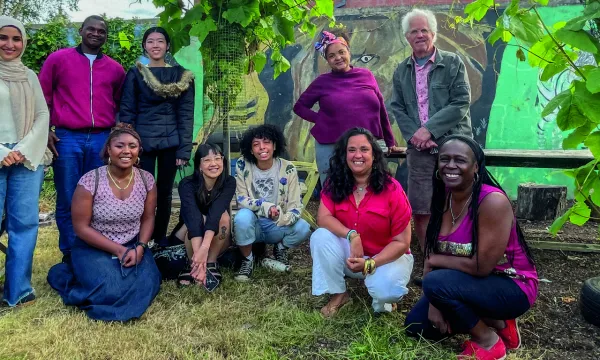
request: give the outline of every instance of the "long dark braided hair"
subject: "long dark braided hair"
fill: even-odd
[[[339,203],[346,199],[354,190],[355,182],[356,182],[353,174],[347,163],[347,150],[349,139],[354,136],[363,135],[366,137],[372,148],[373,156],[373,168],[368,180],[368,185],[375,194],[379,194],[392,182],[385,157],[382,151],[371,132],[364,128],[356,127],[345,132],[338,140],[335,144],[334,151],[329,161],[330,167],[327,174],[327,179],[324,186],[324,191],[329,194],[332,199],[335,203]]]
[[[475,160],[478,166],[478,171],[472,189],[472,200],[469,206],[469,212],[467,216],[470,216],[472,221],[472,242],[471,257],[477,254],[478,244],[478,217],[479,199],[481,188],[483,184],[489,185],[499,189],[506,194],[498,182],[488,170],[485,165],[485,156],[482,148],[476,141],[469,137],[461,135],[450,135],[443,140],[439,145],[440,149],[447,143],[451,141],[459,141],[468,145],[475,156]],[[431,215],[426,234],[425,256],[429,256],[432,252],[435,253],[441,227],[444,212],[448,209],[450,199],[446,191],[446,187],[443,181],[437,176],[438,172],[438,165],[433,175],[433,193],[431,205]],[[534,260],[531,252],[524,238],[522,231],[518,222],[515,217],[517,235],[519,244],[525,253],[530,264],[534,265]],[[508,261],[512,265],[514,258],[514,254],[507,254]]]

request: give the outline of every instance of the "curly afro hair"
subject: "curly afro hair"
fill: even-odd
[[[282,132],[274,125],[265,124],[254,128],[248,129],[243,135],[240,144],[240,151],[245,160],[249,161],[250,163],[257,164],[257,159],[252,153],[252,144],[255,139],[263,139],[270,140],[274,145],[273,158],[279,157],[286,152],[286,142]]]

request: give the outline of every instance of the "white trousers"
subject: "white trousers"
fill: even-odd
[[[373,300],[372,305],[375,312],[391,311],[390,303],[399,302],[402,297],[408,293],[407,287],[413,267],[414,260],[412,254],[405,254],[393,262],[377,267],[374,274],[365,276],[361,272],[355,273],[346,267],[346,260],[350,255],[349,242],[344,238],[340,238],[324,228],[319,228],[312,235],[310,239],[310,248],[313,261],[312,278],[312,294],[318,296],[324,294],[338,294],[346,291],[346,284],[344,276],[365,280],[365,284]]]

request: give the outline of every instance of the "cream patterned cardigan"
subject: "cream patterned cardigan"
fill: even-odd
[[[279,158],[274,158],[274,166],[278,161],[280,166],[277,199],[277,204],[271,203],[266,201],[262,198],[255,198],[253,191],[253,179],[252,168],[242,156],[237,160],[236,167],[236,197],[239,208],[246,208],[256,213],[258,216],[268,218],[269,209],[275,205],[280,214],[276,222],[276,226],[290,226],[296,223],[300,217],[302,211],[303,205],[301,201],[301,192],[296,168],[290,161]]]

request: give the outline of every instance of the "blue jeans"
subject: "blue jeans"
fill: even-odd
[[[318,172],[319,170],[319,175],[321,186],[323,186],[325,181],[327,177],[327,173],[329,169],[329,161],[333,153],[336,144],[321,144],[315,141],[315,156]]]
[[[506,276],[490,275],[486,277],[476,277],[457,270],[445,269],[439,269],[429,273],[424,277],[422,286],[424,295],[415,305],[407,316],[405,322],[406,330],[409,335],[416,336],[421,335],[425,338],[433,340],[439,340],[446,336],[433,327],[428,318],[429,305],[430,303],[439,310],[449,323],[453,334],[462,333],[467,333],[483,318],[498,320],[505,320],[514,319],[525,313],[530,307],[529,301],[526,295],[514,281]]]
[[[243,246],[250,245],[256,242],[261,242],[269,244],[275,244],[281,242],[287,248],[295,248],[310,237],[310,226],[305,220],[301,219],[291,226],[278,227],[273,220],[257,216],[255,213],[248,209],[243,208],[238,211],[234,218],[234,225],[235,241],[238,246]]]
[[[84,174],[103,165],[100,154],[111,130],[109,129],[95,133],[71,130],[63,128],[56,128],[55,133],[60,140],[56,144],[58,155],[53,164],[54,174],[54,181],[57,194],[56,207],[56,221],[59,232],[59,248],[63,254],[68,255],[75,241],[75,237],[71,217],[71,201],[78,182]]]
[[[0,168],[0,220],[6,210],[6,228],[8,236],[8,245],[5,269],[5,279],[3,299],[10,306],[14,306],[23,298],[34,292],[31,283],[33,255],[37,240],[39,221],[39,192],[44,176],[44,168],[41,164],[34,172],[21,165],[14,165]]]

